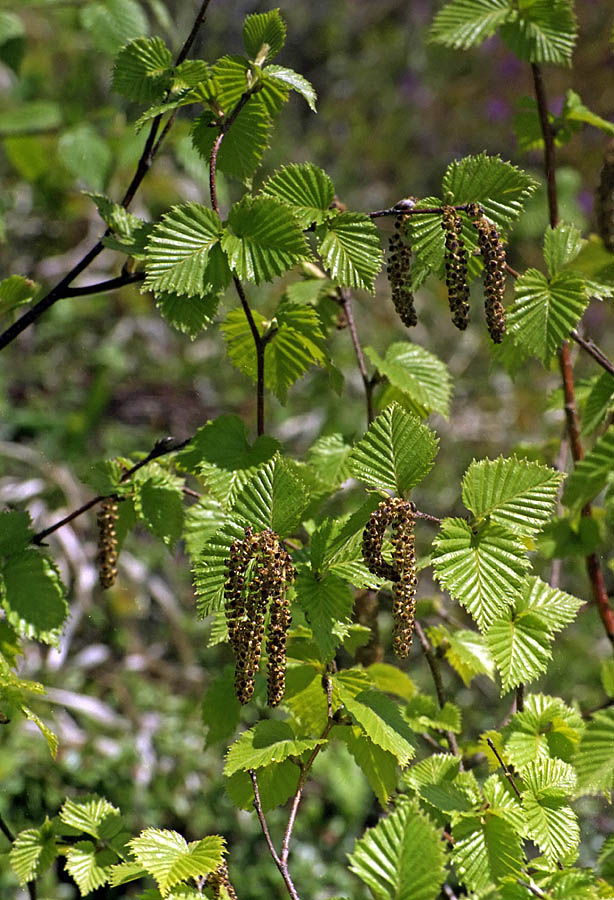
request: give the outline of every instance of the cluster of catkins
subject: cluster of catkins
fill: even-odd
[[[118,505],[116,499],[108,498],[101,502],[100,508],[97,514],[98,534],[98,551],[96,559],[98,565],[99,581],[102,588],[107,589],[113,585],[117,576],[118,545],[116,531],[116,524],[118,517]]]
[[[363,557],[369,571],[380,577],[393,582],[393,644],[396,655],[403,658],[408,656],[411,645],[415,614],[417,580],[416,575],[414,526],[415,526],[415,508],[412,503],[395,497],[391,497],[381,502],[369,519],[363,533],[362,548]],[[392,529],[391,541],[393,548],[392,561],[388,562],[383,558],[382,549],[384,535],[389,525]]]
[[[230,900],[237,900],[237,895],[233,886],[230,880],[227,862],[225,861],[206,877],[206,886],[211,889],[215,900],[219,900],[226,897]]]
[[[395,221],[395,231],[389,240],[389,252],[387,268],[387,275],[391,290],[393,304],[402,322],[408,327],[414,327],[417,323],[417,317],[414,305],[414,299],[410,281],[411,257],[412,251],[404,229],[404,225],[407,215],[399,215]]]
[[[230,557],[225,563],[227,573],[224,592],[226,617],[229,637],[235,656],[235,694],[242,704],[249,703],[254,691],[254,677],[259,665],[267,611],[269,615],[266,646],[268,658],[268,704],[275,707],[282,701],[285,689],[286,647],[287,633],[291,620],[286,592],[288,585],[294,580],[295,570],[290,557],[276,533],[269,529],[256,533],[248,526],[244,538],[235,540],[230,549]]]
[[[469,323],[469,289],[467,263],[467,254],[462,237],[462,219],[452,206],[445,206],[442,218],[442,225],[445,235],[445,273],[449,305],[453,323],[458,329],[465,330]]]
[[[596,195],[596,211],[598,232],[602,239],[607,250],[614,253],[614,140],[608,143],[604,157],[604,161],[600,176],[600,180]]]

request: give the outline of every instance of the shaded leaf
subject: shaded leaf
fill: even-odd
[[[447,419],[452,389],[452,382],[447,366],[435,356],[419,345],[407,341],[390,344],[383,359],[372,347],[365,347],[364,352],[381,375],[388,379],[389,383],[398,389],[409,401],[413,411],[420,417],[436,411]]]
[[[291,756],[300,757],[302,753],[313,749],[322,742],[319,738],[311,739],[298,739],[288,723],[277,720],[262,720],[254,727],[244,732],[230,747],[226,755],[224,773],[228,778],[236,772],[256,769],[284,761]]]
[[[318,229],[318,249],[333,280],[343,286],[360,288],[374,293],[374,279],[382,266],[382,253],[378,230],[369,217],[360,213],[343,212],[339,214],[326,225]]]
[[[37,550],[28,549],[8,558],[2,568],[1,601],[9,623],[24,637],[33,638],[48,644],[56,644],[68,613],[68,607],[65,597],[65,591],[56,568],[52,561]]]
[[[429,40],[456,49],[467,49],[481,42],[494,34],[498,27],[509,18],[512,8],[510,0],[451,0],[437,14],[431,27]]]
[[[149,104],[159,99],[170,85],[170,68],[172,64],[172,54],[159,37],[139,38],[130,42],[119,51],[114,63],[112,89],[133,101]]]
[[[320,225],[331,216],[330,207],[334,197],[334,185],[329,176],[320,168],[310,163],[287,165],[266,180],[260,189],[264,195],[271,196],[290,206],[295,216],[303,228],[307,228],[313,223]]]

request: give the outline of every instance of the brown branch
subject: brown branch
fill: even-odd
[[[580,335],[575,328],[570,333],[571,338],[603,368],[610,374],[614,376],[614,364],[608,358],[592,340],[587,340]]]
[[[504,772],[506,777],[518,799],[522,804],[522,796],[511,772],[503,760],[491,738],[487,736],[487,742],[489,747],[497,759]]]
[[[370,425],[374,418],[373,399],[373,390],[376,382],[368,375],[364,356],[357,331],[353,314],[351,299],[351,292],[346,288],[338,288],[339,303],[343,309],[346,316],[357,361],[358,366],[364,386],[365,392],[367,415],[367,423]]]
[[[130,468],[120,477],[120,483],[126,482],[140,469],[153,460],[165,455],[175,452],[183,448],[190,442],[191,438],[177,443],[171,438],[163,438],[157,442],[145,457]],[[75,519],[105,499],[115,496],[114,494],[102,494],[93,498],[52,525],[34,535],[30,542],[37,545],[41,544],[45,538],[62,527]]]
[[[263,812],[259,791],[256,773],[253,769],[249,769],[249,774],[252,781],[254,794],[254,806],[270,853],[283,879],[292,900],[299,900],[299,896],[294,885],[286,864],[284,864],[278,855],[273,844],[267,822]]]
[[[372,219],[383,217],[406,215],[412,215],[429,214],[440,215],[445,211],[446,207],[442,206],[425,207],[421,208],[414,205],[403,205],[408,201],[399,201],[395,206],[380,210],[372,211],[365,214]],[[465,211],[468,205],[467,203],[451,207],[458,211]]]
[[[235,121],[241,111],[258,86],[254,85],[242,94],[234,108],[228,116],[221,124],[219,133],[214,142],[211,150],[209,164],[210,162],[209,182],[211,201],[212,207],[219,217],[219,210],[217,198],[216,176],[217,168],[217,159],[220,148],[224,138]]]
[[[15,837],[9,827],[6,823],[3,817],[0,814],[0,831],[3,833],[10,843],[14,843]]]
[[[58,301],[72,295],[67,293],[69,286],[91,263],[104,250],[103,239],[111,233],[108,228],[102,237],[44,297],[0,335],[0,350],[7,346]],[[150,168],[161,146],[161,140],[155,141],[162,115],[158,115],[153,120],[133,177],[121,201],[120,205],[126,208],[130,205],[137,191]],[[184,60],[192,46],[201,25],[204,21],[206,12],[211,0],[204,0],[190,32],[176,59],[176,66]],[[168,132],[166,128],[162,136]]]
[[[540,66],[535,63],[531,63],[534,88],[542,134],[544,139],[544,167],[547,189],[550,226],[555,229],[559,221],[556,176],[556,154],[553,129],[550,122],[545,87]],[[564,405],[569,443],[574,463],[583,459],[584,453],[580,435],[580,427],[576,401],[573,368],[569,345],[566,340],[561,346],[559,352],[559,364],[563,383]],[[614,649],[614,611],[610,605],[604,579],[599,560],[595,552],[586,556],[585,563],[596,606],[607,636]],[[582,515],[588,517],[592,515],[590,502],[582,509]]]
[[[233,280],[252,334],[256,350],[257,364],[257,432],[258,436],[264,435],[264,380],[265,352],[266,342],[261,335],[256,324],[241,281],[234,275]]]
[[[415,619],[414,624],[414,629],[419,639],[424,654],[430,669],[435,687],[440,708],[443,708],[445,704],[445,695],[441,673],[439,666],[439,662],[427,637],[419,622]],[[446,730],[445,734],[448,740],[452,753],[461,759],[461,756],[455,736],[453,732]]]
[[[66,298],[90,295],[114,290],[130,284],[137,283],[144,280],[145,276],[145,272],[136,272],[132,273],[127,273],[95,284],[72,288],[67,288],[63,296]]]

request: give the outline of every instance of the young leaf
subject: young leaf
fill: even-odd
[[[550,281],[537,269],[528,269],[515,282],[515,301],[508,314],[508,329],[514,340],[526,353],[537,356],[544,364],[548,363],[562,342],[569,336],[569,332],[577,325],[588,303],[586,285],[583,277],[574,272],[560,270]]]
[[[571,762],[584,727],[582,720],[578,713],[565,705],[562,700],[541,694],[531,694],[526,698],[524,710],[514,715],[505,730],[506,741],[505,752],[509,762],[519,769],[539,759],[552,758],[559,758],[566,762]]]
[[[366,215],[360,213],[342,212],[318,230],[318,248],[332,279],[342,286],[362,288],[374,294],[374,278],[380,270],[382,262],[382,253],[378,231],[375,225]]]
[[[171,887],[190,878],[196,878],[208,875],[222,863],[224,850],[224,839],[216,835],[206,837],[199,841],[188,842],[175,831],[148,828],[128,843],[135,858],[156,881],[163,897],[167,895]]]
[[[243,27],[243,40],[245,49],[248,56],[253,59],[257,58],[261,52],[263,45],[267,44],[267,49],[264,59],[270,59],[278,53],[284,45],[286,34],[286,25],[278,9],[274,9],[262,14],[251,14],[246,17]]]
[[[154,228],[149,238],[146,262],[146,277],[142,290],[167,291],[188,297],[203,296],[213,290],[219,289],[220,285],[213,283],[209,269],[211,250],[219,241],[222,229],[219,219],[213,211],[197,203],[188,203],[172,208]]]
[[[272,120],[260,95],[252,95],[236,118],[231,128],[226,132],[217,156],[217,171],[247,184],[260,164],[265,151],[268,147],[272,126]],[[209,162],[214,142],[219,133],[219,129],[215,127],[212,113],[206,111],[193,121],[191,134],[192,144],[205,161]]]
[[[146,104],[150,104],[160,99],[170,85],[171,76],[172,56],[170,51],[159,37],[138,38],[121,49],[114,62],[112,89],[131,100]]]
[[[614,407],[614,376],[608,372],[604,372],[593,381],[593,383],[584,405],[582,431],[583,436],[589,435],[604,422],[607,415]]]
[[[35,879],[52,864],[57,854],[54,829],[47,819],[40,828],[32,828],[24,830],[17,835],[9,853],[9,861],[12,869],[22,885]]]
[[[519,684],[531,682],[546,670],[551,656],[550,646],[554,637],[539,614],[530,612],[517,612],[509,608],[491,623],[486,635],[489,648],[500,672],[502,681],[502,692],[506,692]]]
[[[344,741],[350,754],[368,781],[372,789],[382,806],[386,805],[397,786],[398,772],[397,760],[393,754],[383,750],[362,734],[358,727],[336,726],[332,736]]]
[[[298,739],[288,723],[277,720],[262,720],[254,727],[244,732],[230,747],[227,753],[224,774],[228,777],[239,771],[246,771],[281,762],[292,756],[300,757],[304,752],[312,750],[322,741],[318,738],[312,739]]]
[[[212,323],[216,315],[221,297],[217,294],[211,293],[201,297],[191,297],[187,298],[173,293],[164,292],[156,295],[156,306],[166,320],[172,327],[188,336],[193,340]]]
[[[1,578],[0,587],[1,596],[0,601],[6,613],[7,621],[24,637],[32,638],[48,644],[56,644],[67,616],[68,610],[64,589],[57,570],[51,560],[35,549],[28,549],[8,558],[0,571]]]
[[[505,527],[494,522],[489,522],[479,528],[473,528],[462,519],[444,519],[440,533],[434,544],[433,563],[436,577],[442,587],[461,603],[473,617],[481,631],[487,630],[494,620],[506,611],[521,586],[528,563],[524,554],[525,549],[520,539]]]
[[[290,465],[277,453],[270,461],[260,468],[246,484],[238,497],[233,509],[233,515],[241,517],[251,524],[257,532],[269,527],[282,538],[290,533],[300,523],[302,515],[309,501],[309,496],[305,483],[295,474]]]
[[[610,428],[603,436],[598,439],[593,447],[582,460],[576,463],[572,472],[568,478],[563,495],[563,503],[570,507],[580,508],[593,499],[605,486],[614,470],[614,429]]]
[[[267,179],[260,190],[264,195],[273,197],[288,205],[303,228],[307,228],[314,223],[320,225],[331,217],[330,206],[334,197],[334,186],[332,181],[322,169],[310,163],[294,164],[286,166]]]
[[[578,255],[587,242],[582,238],[580,230],[574,225],[570,223],[559,223],[554,230],[548,225],[544,237],[544,256],[550,277],[554,277],[561,269],[569,266]]]
[[[531,535],[541,530],[550,519],[558,494],[559,488],[564,476],[555,470],[527,460],[519,460],[515,457],[507,459],[500,457],[494,461],[486,459],[472,462],[464,476],[462,493],[464,505],[472,511],[477,519],[489,517],[494,521],[521,535]]]
[[[97,796],[89,798],[82,798],[78,800],[66,800],[61,809],[59,815],[62,822],[96,838],[101,838],[101,826],[108,818],[118,816],[120,811],[105,799]]]
[[[365,354],[383,377],[387,378],[389,383],[402,393],[415,414],[422,418],[432,412],[438,412],[447,419],[452,389],[452,382],[447,366],[437,357],[417,344],[407,341],[390,344],[387,348],[385,358],[380,357],[372,347],[364,347]]]
[[[473,202],[478,202],[484,209],[486,216],[490,219],[504,232],[520,214],[526,201],[536,189],[537,183],[529,174],[496,156],[490,156],[484,153],[454,161],[448,166],[442,182],[442,190],[444,197],[450,195],[450,202],[457,205]]]
[[[561,630],[575,618],[579,609],[584,605],[584,601],[560,590],[552,587],[537,577],[528,576],[522,591],[516,599],[516,613],[535,612],[551,632],[555,633]]]
[[[614,746],[614,707],[594,713],[585,730],[573,761],[578,777],[578,794],[595,793],[602,791],[612,791],[614,787],[614,754],[611,750]]]
[[[554,63],[570,65],[577,34],[577,27],[572,0],[534,0],[523,4],[501,29],[501,36],[515,54],[520,58],[533,63]]]
[[[438,441],[433,431],[396,404],[392,404],[381,413],[370,426],[364,437],[355,445],[349,460],[350,473],[356,478],[375,488],[382,488],[403,496],[426,476],[432,467],[437,450]]]
[[[292,69],[276,65],[271,65],[266,68],[265,74],[269,82],[276,82],[284,88],[294,90],[303,97],[312,111],[316,113],[316,103],[317,95],[311,83],[303,76]]]
[[[337,576],[329,574],[317,578],[309,569],[305,568],[299,572],[295,586],[298,603],[303,610],[312,629],[313,635],[322,655],[322,660],[327,662],[331,660],[337,647],[341,641],[345,625],[349,624],[354,603],[354,597],[348,586]]]
[[[222,238],[222,246],[228,256],[230,266],[239,278],[260,284],[282,274],[302,259],[309,258],[309,248],[298,222],[286,205],[271,197],[253,197],[246,196],[232,207],[228,221],[228,230]]]
[[[515,827],[497,814],[487,810],[484,815],[463,817],[452,829],[455,844],[452,859],[461,881],[471,889],[478,891],[511,875],[515,880],[520,876],[523,859],[521,839]]]
[[[30,279],[19,275],[12,275],[0,281],[0,315],[5,315],[10,312],[27,303],[35,296],[39,289],[39,285]]]
[[[480,794],[475,778],[470,786],[463,780],[463,776],[459,777],[459,760],[450,755],[440,755],[436,754],[412,766],[405,777],[406,781],[420,796],[424,800],[436,809],[446,813],[461,812],[469,812],[479,800]]]
[[[549,860],[553,863],[563,859],[568,863],[575,859],[580,836],[577,818],[568,803],[568,798],[575,788],[576,780],[572,766],[560,760],[547,759],[531,763],[521,771],[526,787],[522,794],[523,798],[523,810],[530,837]]]
[[[364,690],[355,695],[336,679],[335,684],[342,703],[355,723],[361,727],[367,737],[380,748],[394,755],[401,766],[405,766],[415,755],[413,733],[401,714],[398,705],[377,690]]]
[[[350,858],[350,868],[371,890],[376,900],[389,900],[393,897],[405,900],[437,900],[445,875],[443,846],[439,831],[425,814],[413,803],[402,803],[396,810],[370,829],[356,842]]]
[[[449,663],[457,672],[467,687],[475,676],[483,673],[492,679],[494,675],[494,663],[484,637],[476,632],[464,629],[457,629],[452,632],[442,626],[437,626],[429,629],[429,637],[434,647],[443,646],[445,657]]]
[[[108,883],[111,873],[110,866],[117,861],[117,855],[107,848],[97,852],[94,843],[90,841],[79,841],[68,848],[66,852],[66,859],[65,868],[77,884],[82,897]]]
[[[563,123],[581,124],[585,124],[595,127],[609,135],[614,135],[614,124],[606,120],[594,113],[582,103],[580,96],[574,91],[569,89],[566,94],[565,101],[560,117]]]
[[[323,436],[317,439],[307,452],[307,459],[309,464],[317,473],[319,477],[333,489],[341,485],[349,477],[348,459],[352,449],[351,444],[347,443],[341,433],[335,433]]]
[[[171,548],[181,536],[183,525],[183,504],[182,481],[161,469],[151,469],[147,468],[152,474],[144,480],[138,479],[136,483],[137,492],[135,499],[135,506],[141,518],[152,532],[159,537]]]
[[[503,24],[510,16],[513,8],[510,0],[451,0],[437,14],[431,28],[429,37],[432,42],[456,49],[468,49],[493,35],[499,26]]]

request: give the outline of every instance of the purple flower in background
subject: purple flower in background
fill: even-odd
[[[499,97],[492,97],[487,100],[485,107],[485,112],[488,119],[495,122],[500,122],[508,119],[511,111],[509,104],[503,99]]]
[[[588,190],[581,190],[578,194],[577,198],[578,204],[583,213],[588,216],[592,215],[594,207],[594,193]]]

